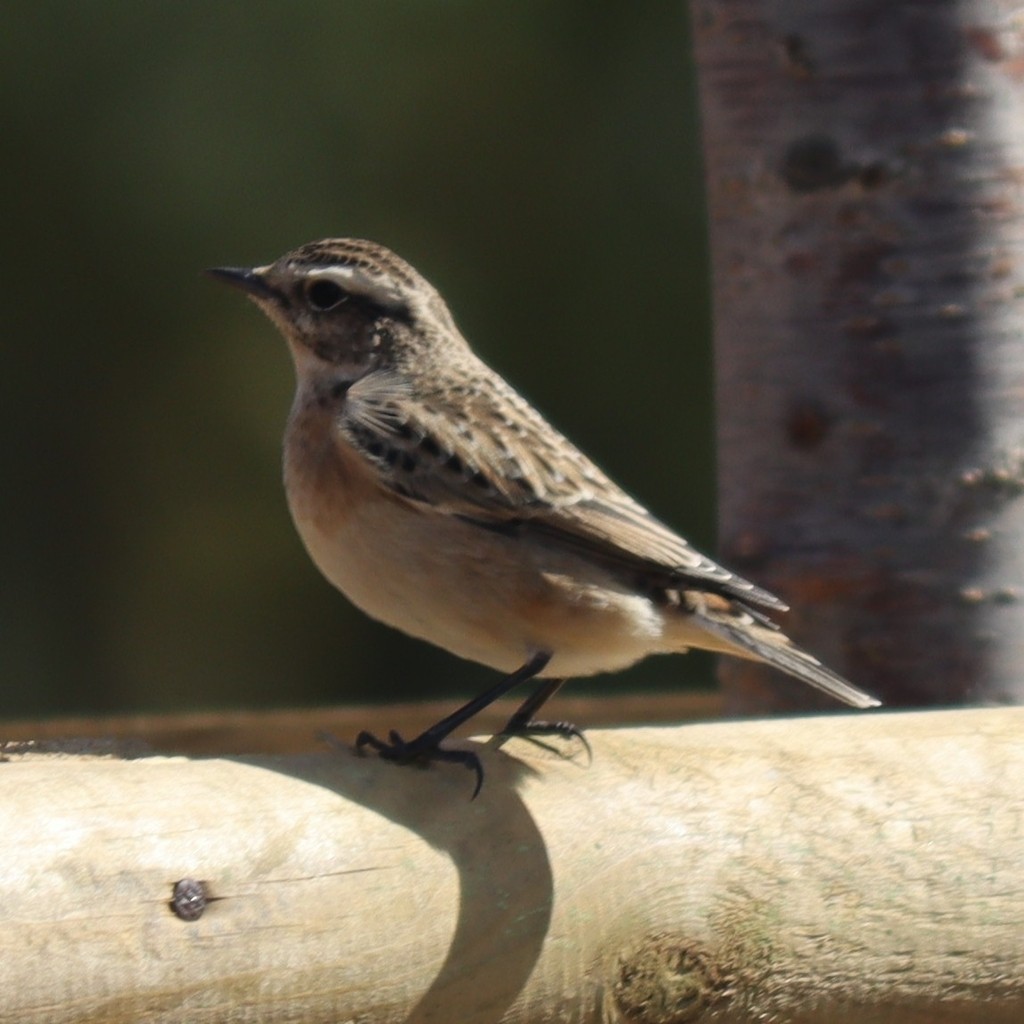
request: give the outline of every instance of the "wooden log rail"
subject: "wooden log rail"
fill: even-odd
[[[1024,709],[878,713],[589,731],[592,759],[578,746],[514,740],[480,746],[487,775],[482,794],[471,802],[473,776],[458,764],[409,769],[341,749],[292,756],[124,757],[11,748],[1,768],[0,1020],[22,1022],[404,1021],[453,1023],[550,1021],[662,1023],[689,1021],[1019,1021],[1024,1019]]]

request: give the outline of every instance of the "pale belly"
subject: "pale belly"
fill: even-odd
[[[544,675],[574,677],[621,669],[664,647],[664,612],[647,598],[628,592],[575,556],[536,546],[383,495],[365,492],[336,514],[315,516],[290,494],[293,517],[308,552],[326,578],[368,615],[413,636],[426,640],[455,654],[509,673],[540,651],[553,655]]]

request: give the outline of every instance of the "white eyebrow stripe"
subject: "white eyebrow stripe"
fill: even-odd
[[[363,295],[384,306],[394,308],[407,308],[407,301],[400,289],[387,286],[383,280],[367,273],[359,267],[345,266],[313,267],[305,272],[307,278],[322,278],[334,281],[351,293]]]
[[[305,272],[307,277],[328,277],[340,279],[354,279],[356,268],[349,266],[325,266],[323,267],[314,267],[309,269]]]

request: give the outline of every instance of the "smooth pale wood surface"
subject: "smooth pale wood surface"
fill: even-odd
[[[589,732],[593,761],[569,744],[570,759],[520,739],[481,751],[488,774],[480,797],[471,803],[472,775],[457,764],[416,770],[338,751],[293,757],[119,759],[9,751],[0,803],[5,868],[0,873],[0,1019],[7,1021],[438,1021],[446,1024],[509,1021],[1018,1021],[1024,1018],[1024,833],[1020,811],[1024,780],[1024,709],[859,714]],[[185,876],[204,880],[214,900],[200,919],[186,924],[167,908],[174,883]]]

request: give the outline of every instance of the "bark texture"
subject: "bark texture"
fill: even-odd
[[[709,188],[715,297],[721,536],[724,559],[782,594],[796,609],[786,628],[853,681],[894,704],[1019,701],[1024,695],[1024,339],[1021,182],[1024,176],[1024,28],[1017,5],[995,0],[695,0],[693,10]],[[721,670],[736,706],[760,707],[806,699],[804,692],[765,685],[761,669],[731,662]]]
[[[1024,1017],[1024,839],[1018,802],[1024,779],[1023,710],[989,710],[860,715],[592,732],[593,759],[564,757],[522,740],[482,751],[487,777],[480,798],[470,803],[473,778],[458,764],[420,771],[341,751],[310,756],[200,760],[154,757],[136,760],[7,752],[0,805],[5,864],[0,876],[0,1021],[41,1022],[415,1021],[469,1024],[556,1021],[650,1024],[690,1021],[884,1022],[1018,1021]]]

